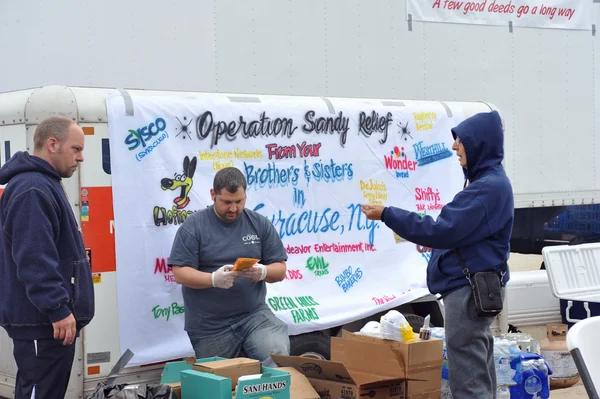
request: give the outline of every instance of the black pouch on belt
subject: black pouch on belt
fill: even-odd
[[[476,313],[477,317],[496,317],[503,309],[503,297],[502,299],[503,278],[506,271],[506,264],[504,264],[500,274],[495,271],[488,271],[471,273],[463,260],[459,250],[455,249],[456,253],[460,263],[463,268],[463,273],[468,280],[471,286]]]

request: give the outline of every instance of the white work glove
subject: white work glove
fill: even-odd
[[[233,265],[225,265],[212,273],[211,278],[213,287],[217,288],[228,289],[232,287],[235,279],[240,277],[240,272],[233,271]]]
[[[249,279],[254,282],[258,282],[264,280],[267,275],[267,268],[263,264],[257,263],[251,268],[244,270],[240,272],[241,276]]]

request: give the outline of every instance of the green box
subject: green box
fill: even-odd
[[[182,398],[189,399],[232,399],[232,390],[231,379],[208,373],[205,373],[193,370],[185,370],[181,372],[181,386]]]
[[[264,367],[262,367],[262,373],[259,378],[239,381],[235,394],[234,399],[290,399],[290,390],[291,378],[289,373],[280,370]],[[182,397],[186,399],[232,399],[232,384],[231,379],[190,369],[180,371],[181,379]],[[223,358],[211,358],[209,359],[200,359],[196,362],[206,362],[218,360],[223,360]]]
[[[161,384],[180,383],[182,379],[181,373],[187,370],[191,371],[194,365],[187,360],[179,361],[171,362],[166,363],[162,373],[160,382]],[[224,360],[224,358],[218,357],[212,357],[208,358],[196,360],[196,362],[206,362],[220,360]],[[178,397],[174,391],[171,397],[173,399],[182,399]],[[182,394],[183,397],[183,391]]]
[[[232,384],[231,379],[213,374],[201,372],[192,369],[193,364],[183,361],[166,363],[160,383],[170,383],[181,382],[181,393],[183,398],[188,399],[232,399]],[[281,370],[266,367],[262,367],[262,375],[258,378],[239,381],[234,399],[290,399],[290,392],[291,378],[289,373]],[[220,357],[210,357],[212,358],[197,359],[195,363],[203,363],[227,359]]]
[[[162,373],[160,383],[162,384],[175,383],[181,381],[181,377],[180,372],[186,370],[191,370],[193,366],[192,364],[188,363],[184,360],[185,361],[170,362],[166,363]]]

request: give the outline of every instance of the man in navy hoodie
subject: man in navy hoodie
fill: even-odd
[[[449,384],[454,398],[461,399],[496,398],[496,376],[493,355],[493,337],[490,327],[493,321],[493,317],[476,317],[471,289],[455,250],[459,249],[462,258],[471,272],[494,270],[501,274],[505,271],[504,282],[509,280],[507,260],[510,252],[509,244],[514,218],[513,194],[511,184],[501,164],[504,155],[502,123],[499,114],[495,111],[475,115],[467,119],[451,130],[455,141],[452,148],[456,152],[469,184],[443,207],[436,221],[430,216],[421,217],[416,213],[390,206],[376,205],[363,205],[362,210],[369,219],[382,221],[397,234],[410,242],[433,248],[432,255],[427,268],[427,283],[431,294],[440,294],[444,298],[445,312],[445,329],[449,370]]]
[[[0,184],[6,185],[0,200],[0,274],[0,323],[14,342],[14,356],[18,368],[14,398],[64,398],[68,384],[75,351],[75,341],[81,329],[90,322],[94,314],[94,296],[90,265],[87,258],[80,230],[60,179],[71,177],[83,160],[84,136],[82,129],[68,118],[52,117],[41,122],[35,131],[33,156],[25,152],[17,152],[0,170]]]

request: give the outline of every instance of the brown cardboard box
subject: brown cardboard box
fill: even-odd
[[[173,394],[174,392],[175,394],[177,399],[182,399],[181,392],[181,382],[174,382],[176,383],[171,383],[165,384],[171,386]]]
[[[232,390],[236,387],[240,376],[256,374],[261,374],[261,363],[257,360],[245,358],[235,358],[233,359],[220,360],[203,363],[195,363],[193,366],[193,370],[213,374],[231,379],[232,383]]]
[[[407,399],[441,399],[441,390],[442,389],[428,392],[413,394],[407,396]]]
[[[352,372],[371,373],[393,377],[407,379],[407,398],[423,399],[428,398],[434,399],[441,397],[441,378],[443,343],[440,339],[420,340],[407,343],[354,334],[344,330],[341,338],[332,337],[331,344],[331,357],[333,361],[342,363]]]
[[[290,395],[290,399],[320,399],[318,394],[313,387],[307,378],[301,373],[293,367],[280,367],[280,369],[289,373],[291,377]]]
[[[194,356],[189,356],[185,358],[186,363],[188,364],[192,364],[192,366],[195,362],[196,364],[196,357]]]
[[[372,399],[405,399],[406,381],[395,377],[390,377],[388,373],[379,374],[368,372],[358,372],[349,370],[341,363],[302,357],[279,356],[272,355],[272,358],[279,367],[290,367],[295,369],[306,376],[319,395],[321,399],[354,399],[365,397]]]

